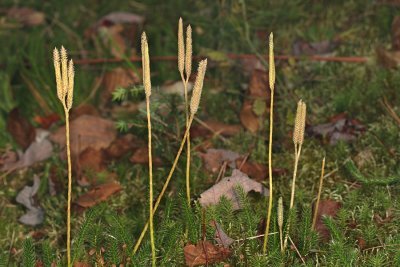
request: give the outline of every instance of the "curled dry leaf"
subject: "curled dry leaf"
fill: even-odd
[[[201,124],[196,124],[192,126],[190,130],[190,134],[192,138],[203,137],[209,137],[217,133],[223,136],[230,137],[228,136],[233,136],[237,134],[241,131],[242,127],[239,125],[232,125],[217,121],[213,120],[209,120],[207,121],[203,121],[203,123]]]
[[[254,191],[260,193],[265,196],[269,196],[269,191],[262,184],[255,181],[251,179],[245,174],[235,169],[231,176],[223,178],[220,182],[216,184],[209,189],[202,193],[199,200],[200,204],[204,207],[218,203],[221,197],[223,196],[232,201],[233,206],[233,210],[240,209],[240,203],[239,199],[237,195],[236,188],[239,186],[243,188],[244,192],[249,193],[247,192]]]
[[[187,266],[193,266],[206,265],[220,262],[228,258],[231,253],[230,249],[213,245],[211,242],[206,240],[207,241],[199,241],[196,245],[190,244],[186,245],[184,248],[185,261]]]
[[[329,123],[321,124],[314,126],[308,128],[307,130],[317,137],[321,137],[328,140],[329,144],[334,145],[340,141],[349,142],[353,141],[361,134],[366,130],[365,126],[355,119],[350,119],[346,113],[341,113],[331,118]]]
[[[37,129],[36,132],[36,138],[26,150],[23,154],[20,155],[18,161],[9,163],[3,165],[1,171],[15,170],[28,167],[36,163],[47,159],[52,156],[53,148],[52,143],[46,139],[49,134],[49,132],[43,130]]]
[[[328,229],[325,225],[323,221],[323,216],[326,216],[335,217],[341,207],[341,203],[330,199],[326,199],[328,200],[321,200],[319,204],[319,208],[318,209],[316,222],[315,226],[315,230],[319,233],[320,236],[323,241],[328,241],[330,238],[330,233]]]
[[[26,225],[34,226],[42,223],[44,219],[44,211],[42,208],[35,205],[34,197],[39,189],[40,183],[40,178],[36,175],[34,175],[34,182],[33,186],[25,186],[18,194],[15,201],[21,204],[27,208],[27,213],[21,216],[19,219],[20,222]]]
[[[77,156],[88,147],[93,147],[91,148],[98,149],[107,148],[115,138],[117,133],[113,121],[104,119],[96,116],[87,115],[83,115],[73,120],[70,124],[71,132],[70,136],[71,144],[71,152],[73,156]],[[65,147],[65,127],[61,127],[50,136],[50,140],[56,143],[61,147]]]
[[[60,120],[60,116],[56,113],[53,113],[47,116],[35,116],[34,119],[35,122],[40,125],[41,128],[47,129],[55,123],[59,121]]]
[[[30,8],[22,7],[24,8],[13,8],[9,9],[7,13],[7,17],[12,19],[15,20],[23,25],[28,27],[42,25],[45,21],[45,14],[43,13]]]
[[[7,129],[10,133],[18,145],[19,145],[24,149],[28,148],[30,144],[34,141],[36,134],[35,129],[32,125],[26,118],[21,115],[18,108],[15,108],[9,113],[7,121]]]
[[[111,182],[104,184],[99,185],[93,188],[93,189],[82,195],[75,201],[75,203],[84,208],[88,208],[93,206],[102,201],[103,201],[107,200],[110,196],[122,190],[120,184],[114,181],[115,182]]]

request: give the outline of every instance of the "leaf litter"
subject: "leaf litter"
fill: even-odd
[[[239,198],[236,191],[238,186],[242,187],[245,193],[252,191],[258,192],[259,193],[266,197],[269,195],[269,190],[260,183],[255,181],[251,179],[244,173],[236,169],[234,169],[231,176],[225,177],[221,181],[210,188],[201,194],[199,200],[200,204],[204,207],[217,204],[220,200],[221,197],[224,197],[231,201],[233,205],[233,210],[237,210],[241,208]]]

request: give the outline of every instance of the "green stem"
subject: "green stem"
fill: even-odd
[[[166,180],[160,193],[156,201],[153,210],[153,215],[152,213],[153,217],[155,213],[166,190],[168,186],[174,172],[176,168],[179,158],[181,154],[186,141],[189,134],[190,127],[193,121],[194,115],[191,115],[188,126],[186,129],[183,139],[172,166]],[[149,221],[147,221],[134,247],[132,254],[132,256],[136,253],[144,237],[144,236],[148,229],[149,225]]]

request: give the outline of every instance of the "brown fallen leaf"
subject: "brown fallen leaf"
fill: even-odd
[[[207,121],[203,121],[203,123],[201,124],[196,124],[192,126],[190,130],[190,134],[192,138],[203,137],[209,137],[217,133],[223,136],[230,137],[228,136],[233,136],[237,134],[241,131],[242,127],[239,125],[233,125],[213,120],[209,120]]]
[[[93,267],[91,265],[86,263],[80,262],[74,262],[74,267]]]
[[[71,142],[71,153],[75,158],[83,151],[87,148],[90,147],[97,149],[107,148],[115,138],[117,133],[113,121],[107,120],[96,116],[88,115],[83,115],[70,122],[71,134],[70,133]],[[50,137],[50,141],[51,140],[56,143],[62,148],[65,146],[65,126],[55,131]],[[64,153],[61,154],[64,156]]]
[[[108,183],[99,185],[93,188],[93,189],[82,195],[75,201],[76,204],[84,208],[88,208],[93,206],[99,203],[100,202],[107,200],[110,196],[122,190],[122,189],[119,183],[115,182],[110,182]]]
[[[101,149],[102,150],[95,149],[91,147],[89,147],[80,153],[78,160],[79,172],[83,171],[88,170],[96,172],[99,172],[105,169],[105,159],[106,159],[104,151]]]
[[[223,178],[220,182],[216,184],[209,189],[202,193],[199,200],[200,204],[204,207],[218,203],[221,197],[223,196],[232,201],[234,211],[240,209],[240,202],[238,197],[236,191],[237,186],[241,186],[246,193],[253,191],[260,193],[265,196],[269,196],[269,191],[262,184],[255,181],[251,179],[245,174],[234,168],[232,175],[228,177]]]
[[[12,19],[15,20],[23,25],[28,27],[42,25],[45,21],[45,14],[43,13],[30,8],[22,7],[24,8],[13,8],[9,9],[7,13],[7,17]]]
[[[0,156],[0,167],[2,167],[4,165],[11,164],[15,163],[18,159],[18,156],[16,152],[11,149],[13,148],[9,145],[8,144]]]
[[[366,127],[357,120],[355,119],[350,119],[346,113],[341,113],[336,115],[331,118],[329,123],[320,124],[315,126],[308,127],[307,131],[316,136],[321,137],[326,140],[327,139],[330,145],[334,145],[340,141],[349,142],[353,141],[366,130]]]
[[[34,141],[36,134],[35,129],[32,125],[26,118],[21,115],[18,108],[14,108],[9,114],[8,116],[7,123],[7,129],[10,133],[18,145],[25,149]]]
[[[236,164],[235,162],[240,156],[239,154],[233,151],[222,149],[216,149],[210,148],[212,149],[207,149],[206,153],[200,153],[200,157],[202,158],[205,165],[205,168],[209,171],[213,173],[217,173],[220,169],[223,163],[226,161],[231,168],[236,168]]]
[[[254,114],[253,109],[253,101],[249,100],[245,100],[242,106],[242,108],[240,114],[240,120],[243,126],[249,131],[253,133],[257,132],[260,128],[261,126],[260,119]]]
[[[135,72],[130,68],[125,68],[119,67],[105,73],[103,77],[102,84],[104,90],[102,94],[102,101],[105,102],[110,101],[113,91],[120,87],[125,88],[131,87],[133,85],[138,84],[141,80]]]
[[[120,137],[113,141],[109,147],[105,150],[105,152],[109,158],[116,159],[120,158],[128,152],[138,148],[143,145],[143,142],[142,142],[135,136],[131,134],[127,134]]]
[[[381,47],[377,47],[375,50],[378,63],[382,65],[383,67],[388,68],[395,68],[399,66],[400,64],[400,51],[388,51]]]
[[[243,126],[248,130],[253,133],[258,131],[262,126],[262,122],[267,110],[266,104],[269,103],[270,95],[270,91],[266,84],[268,84],[268,74],[266,71],[259,69],[255,69],[252,73],[250,81],[247,92],[247,97],[243,103],[242,108],[240,114],[240,119]]]
[[[149,163],[148,152],[148,147],[141,147],[136,150],[130,158],[130,162],[137,164],[143,164],[147,165]],[[153,166],[158,167],[163,165],[162,159],[156,156],[154,157],[153,155]]]
[[[330,233],[328,229],[325,225],[323,221],[323,216],[326,216],[335,217],[342,205],[341,203],[330,199],[325,199],[327,200],[321,200],[319,204],[319,208],[318,209],[316,222],[315,226],[315,230],[319,233],[319,235],[323,241],[328,241],[330,238]]]
[[[72,110],[70,116],[70,120],[73,120],[83,115],[86,115],[99,116],[99,112],[98,111],[93,105],[87,104],[82,104],[77,107],[73,109]]]
[[[219,247],[214,245],[209,241],[199,241],[196,245],[190,244],[186,245],[184,248],[185,262],[187,266],[191,266],[206,265],[220,262],[228,258],[231,253],[230,249],[223,247]]]
[[[141,30],[144,21],[144,17],[132,13],[124,12],[112,12],[103,17],[85,31],[85,36],[88,38],[97,39],[98,36],[102,41],[104,46],[110,50],[110,51],[115,57],[120,58],[126,53],[130,53],[136,43],[137,32]]]
[[[246,161],[242,164],[243,160],[243,158],[240,158],[236,159],[236,166],[239,168],[241,165],[240,171],[247,174],[249,177],[259,182],[265,181],[267,179],[268,175],[268,171],[266,163],[260,163],[256,162]],[[273,168],[272,172],[274,177],[282,176],[283,175],[287,173],[287,170],[282,168]]]

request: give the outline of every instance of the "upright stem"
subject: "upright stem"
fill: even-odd
[[[151,247],[152,257],[152,266],[155,267],[156,265],[156,258],[155,245],[154,236],[153,215],[153,184],[152,163],[152,151],[151,130],[151,125],[150,104],[150,100],[148,95],[146,98],[147,115],[148,129],[148,146],[149,168],[149,210],[150,216],[149,214],[150,232]]]
[[[273,192],[272,173],[272,144],[273,122],[273,111],[274,91],[272,87],[271,89],[270,110],[270,119],[269,140],[269,149],[268,158],[269,180],[269,203],[267,216],[266,220],[265,237],[264,235],[263,253],[266,254],[268,239],[270,222],[272,209]]]
[[[190,202],[191,198],[190,193],[190,173],[191,153],[190,134],[190,132],[188,132],[186,145],[187,143],[187,152],[186,171],[186,192],[188,205],[190,208]],[[184,82],[185,105],[186,121],[186,128],[188,128],[189,118],[188,111],[189,113],[188,93],[188,81],[189,77],[186,78],[186,80],[183,80],[183,76],[182,74],[182,79]]]
[[[67,255],[68,267],[72,267],[71,258],[71,207],[72,175],[71,157],[70,148],[70,137],[69,116],[69,111],[64,105],[64,109],[66,121],[66,145],[67,153],[68,175],[68,186],[67,207]]]
[[[298,164],[301,152],[302,145],[300,143],[299,145],[295,144],[295,158],[293,175],[291,193],[291,197],[289,211],[289,218],[287,226],[285,238],[284,243],[284,249],[286,249],[290,228],[291,219],[293,214],[292,213],[291,215],[294,204],[295,190],[295,185],[297,174]]]
[[[168,186],[176,167],[180,156],[181,154],[189,133],[190,128],[193,121],[194,116],[192,115],[191,114],[189,121],[188,127],[187,127],[182,141],[181,144],[174,161],[167,178],[159,195],[154,205],[152,217],[155,213],[166,190]],[[147,221],[137,241],[133,250],[132,255],[134,255],[137,251],[144,237],[144,236],[148,229],[149,225],[149,221]]]
[[[312,229],[314,229],[316,222],[317,215],[319,207],[320,199],[322,188],[324,176],[325,162],[325,156],[322,161],[322,163],[320,179],[318,192],[317,199],[314,210],[313,220],[312,225]]]

